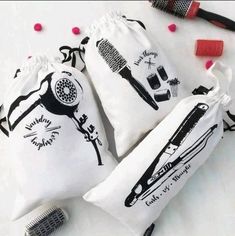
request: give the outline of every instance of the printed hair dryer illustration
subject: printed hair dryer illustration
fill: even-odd
[[[99,54],[101,55],[113,72],[115,72],[119,74],[122,78],[126,79],[144,101],[148,103],[153,109],[158,110],[158,106],[154,100],[142,84],[133,77],[130,69],[128,65],[127,66],[127,62],[123,57],[111,43],[106,39],[101,39],[101,40],[97,42],[96,46],[98,47]]]
[[[144,195],[145,197],[152,193],[156,188],[153,186],[158,182],[159,178],[155,178],[156,173],[168,162],[171,157],[182,144],[186,139],[193,129],[204,115],[210,106],[204,103],[198,103],[190,112],[185,118],[173,135],[154,160],[145,172],[132,189],[130,194],[128,196],[125,201],[125,206],[130,207],[134,205],[138,199]]]
[[[227,29],[233,31],[235,31],[235,22],[223,16],[210,12],[204,10],[200,8],[200,2],[199,2],[192,0],[148,0],[152,3],[152,7],[157,8],[161,10],[169,13],[176,16],[184,18],[192,19],[196,17],[199,17],[207,21],[216,26]]]
[[[41,82],[39,88],[35,90],[30,92],[29,94],[18,97],[11,105],[8,114],[8,122],[9,128],[12,132],[22,119],[28,115],[33,109],[39,105],[43,105],[45,109],[54,114],[59,115],[65,115],[69,117],[74,123],[78,131],[82,133],[84,137],[87,142],[91,142],[95,150],[97,157],[98,161],[98,165],[103,165],[97,144],[102,145],[101,141],[98,138],[98,132],[95,131],[95,127],[91,125],[86,129],[82,127],[87,122],[88,117],[84,114],[78,119],[75,117],[75,113],[78,109],[78,107],[82,99],[83,93],[83,89],[79,82],[74,78],[70,72],[62,71],[64,72],[58,73],[56,72],[48,74]]]

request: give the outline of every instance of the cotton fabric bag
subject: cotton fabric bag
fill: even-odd
[[[105,112],[114,129],[116,148],[118,156],[124,156],[131,147],[150,130],[155,127],[164,116],[169,113],[176,104],[187,94],[184,90],[181,82],[174,70],[168,59],[157,43],[151,39],[141,22],[127,19],[121,13],[111,12],[90,26],[87,32],[89,40],[86,46],[86,50],[84,58],[87,70],[100,99]]]
[[[36,56],[27,61],[19,71],[16,77],[12,82],[5,96],[1,112],[1,117],[5,116],[8,128],[4,132],[9,135],[7,151],[9,157],[12,161],[13,172],[15,173],[19,188],[13,215],[13,220],[22,216],[41,204],[48,201],[69,198],[82,195],[105,178],[113,169],[116,165],[116,161],[108,151],[108,144],[106,138],[104,129],[97,105],[86,77],[80,71],[62,64],[45,56]],[[3,131],[5,127],[1,124]]]
[[[216,78],[217,82],[213,90],[206,95],[197,95],[188,97],[182,100],[166,118],[120,163],[106,180],[85,194],[84,199],[98,206],[118,219],[130,229],[136,236],[142,235],[147,227],[158,218],[162,210],[168,203],[180,190],[197,169],[205,162],[221,139],[223,134],[223,123],[222,118],[223,110],[226,110],[231,101],[226,88],[221,87],[222,83],[228,86],[232,77],[231,69],[218,62],[213,65],[209,72],[212,77]]]

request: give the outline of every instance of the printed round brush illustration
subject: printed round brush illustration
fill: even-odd
[[[185,118],[172,136],[147,169],[132,189],[130,194],[126,197],[124,205],[127,207],[132,207],[139,199],[143,200],[156,190],[162,183],[159,184],[159,180],[162,180],[163,176],[167,173],[174,167],[184,160],[189,155],[197,149],[198,153],[206,146],[200,143],[206,143],[214,129],[212,126],[212,130],[207,131],[202,137],[193,144],[191,148],[186,150],[178,160],[173,163],[170,162],[170,160],[178,148],[182,145],[199,121],[204,115],[209,108],[208,104],[202,103],[198,103],[188,114]],[[201,145],[199,149],[199,144]],[[186,153],[188,155],[183,155]]]
[[[180,83],[180,81],[176,78],[172,80],[168,80],[167,83],[169,83],[172,95],[172,97],[177,97],[178,95],[178,86]]]
[[[127,64],[127,62],[123,57],[111,43],[106,39],[102,39],[96,43],[97,48],[98,46],[98,51],[99,53],[108,65],[112,71],[113,72],[118,73],[122,78],[126,79],[144,101],[148,103],[153,109],[158,110],[158,106],[154,100],[142,84],[133,77],[130,68]]]
[[[40,85],[38,89],[30,92],[28,95],[21,96],[16,99],[11,105],[7,116],[8,117],[9,128],[12,132],[22,119],[28,115],[33,109],[39,105],[43,105],[45,109],[54,114],[59,115],[65,115],[69,117],[74,123],[77,130],[83,134],[86,141],[91,142],[95,150],[97,157],[98,161],[98,165],[103,165],[97,144],[102,145],[102,144],[98,137],[98,133],[93,125],[89,125],[87,130],[83,127],[86,122],[87,124],[88,117],[84,113],[78,120],[75,116],[75,113],[77,113],[79,105],[82,99],[83,95],[83,88],[70,72],[63,71],[62,73],[54,72],[49,74],[42,80]],[[30,105],[25,108],[25,101]]]

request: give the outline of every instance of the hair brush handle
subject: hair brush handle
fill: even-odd
[[[153,109],[158,110],[159,108],[157,104],[153,99],[151,96],[142,84],[133,77],[130,70],[126,65],[124,68],[119,71],[119,73],[122,77],[123,78],[127,80],[136,91],[142,99],[150,105]]]
[[[204,9],[199,8],[198,12],[197,13],[197,17],[198,17],[202,18],[215,25],[219,27],[227,29],[233,31],[235,31],[235,22],[227,18],[217,14],[203,10]]]

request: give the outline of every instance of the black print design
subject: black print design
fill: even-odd
[[[150,74],[147,78],[148,81],[150,86],[153,90],[155,90],[161,87],[161,84],[158,77],[156,73],[152,74]]]
[[[157,69],[158,72],[162,80],[165,81],[168,79],[168,76],[163,66],[159,66]]]
[[[226,112],[230,119],[234,122],[235,122],[235,115],[231,114],[230,111],[228,111]]]
[[[172,97],[177,97],[178,95],[178,86],[180,83],[180,81],[176,78],[172,80],[168,80],[167,83],[169,83],[172,95]]]
[[[15,79],[21,71],[20,69],[17,69],[15,73],[14,78]]]
[[[153,63],[151,60],[151,57],[149,57],[149,60],[144,62],[146,64],[148,64],[148,69],[151,70],[151,66],[153,66],[157,63]]]
[[[171,96],[170,90],[168,89],[163,89],[165,90],[160,90],[155,93],[154,97],[157,102],[160,102],[170,100]]]
[[[155,226],[155,224],[151,224],[149,227],[149,229],[148,227],[143,236],[151,236],[154,230]]]
[[[163,168],[167,169],[170,167],[167,164],[172,156],[176,151],[182,144],[186,139],[193,129],[204,115],[210,106],[204,103],[198,103],[191,111],[186,117],[177,129],[173,135],[148,168],[132,189],[130,194],[127,197],[125,201],[125,206],[130,207],[134,205],[138,199],[142,198],[142,196],[146,197],[150,194],[155,190],[155,183],[156,185],[161,178],[156,178],[158,171]],[[183,155],[184,159],[186,155]],[[195,147],[196,149],[197,143]],[[184,151],[187,152],[189,151]]]
[[[126,61],[112,44],[106,39],[101,39],[101,40],[97,42],[97,45],[100,56],[101,55],[112,71],[117,73],[123,78],[127,80],[130,84],[137,92],[142,99],[150,105],[153,109],[158,110],[158,106],[151,96],[141,83],[139,82],[132,76],[131,71]]]
[[[156,172],[148,182],[148,184],[150,184],[154,181],[154,185],[153,188],[147,191],[141,196],[141,200],[146,198],[147,197],[154,191],[157,189],[168,179],[176,172],[184,166],[190,161],[199,153],[205,148],[209,139],[213,134],[213,131],[219,126],[216,124],[206,131],[193,145],[186,150],[178,157],[174,160],[172,160],[168,162]],[[167,173],[168,175],[167,176],[159,185],[155,186],[156,183],[166,175]]]
[[[91,124],[87,130],[83,127],[88,118],[84,113],[78,120],[75,116],[75,112],[78,112],[78,107],[82,98],[83,94],[83,89],[79,82],[74,78],[70,72],[64,71],[60,73],[50,73],[42,80],[38,89],[30,92],[28,95],[23,95],[17,98],[11,105],[7,115],[8,119],[8,123],[10,131],[13,131],[14,129],[21,121],[25,117],[36,107],[39,105],[43,105],[45,109],[54,114],[59,115],[67,115],[74,123],[78,131],[82,133],[84,137],[87,142],[91,142],[95,150],[97,157],[98,161],[98,165],[103,165],[97,144],[102,146],[102,144],[98,137],[98,132],[95,131],[95,127]],[[28,108],[27,104],[31,104]]]
[[[61,126],[51,126],[52,122],[48,119],[47,120],[42,114],[40,118],[35,118],[31,123],[26,125],[25,128],[28,131],[26,135],[22,136],[25,138],[30,138],[30,142],[38,148],[36,149],[40,150],[42,147],[51,146],[56,139],[56,138],[59,134],[59,128],[60,130]]]
[[[212,89],[213,91],[213,87],[212,87],[209,89],[201,85],[199,87],[194,89],[192,92],[193,95],[197,95],[199,94],[204,95],[208,94]],[[229,131],[235,131],[235,124],[231,125],[230,125],[224,120],[223,119],[224,127],[224,132]],[[232,112],[228,111],[226,112],[229,118],[234,122],[235,122],[235,115],[234,115],[230,113]]]
[[[209,89],[205,87],[200,85],[199,87],[194,89],[192,93],[194,95],[199,95],[197,94],[204,95],[209,94],[207,93],[213,89],[213,87]]]

